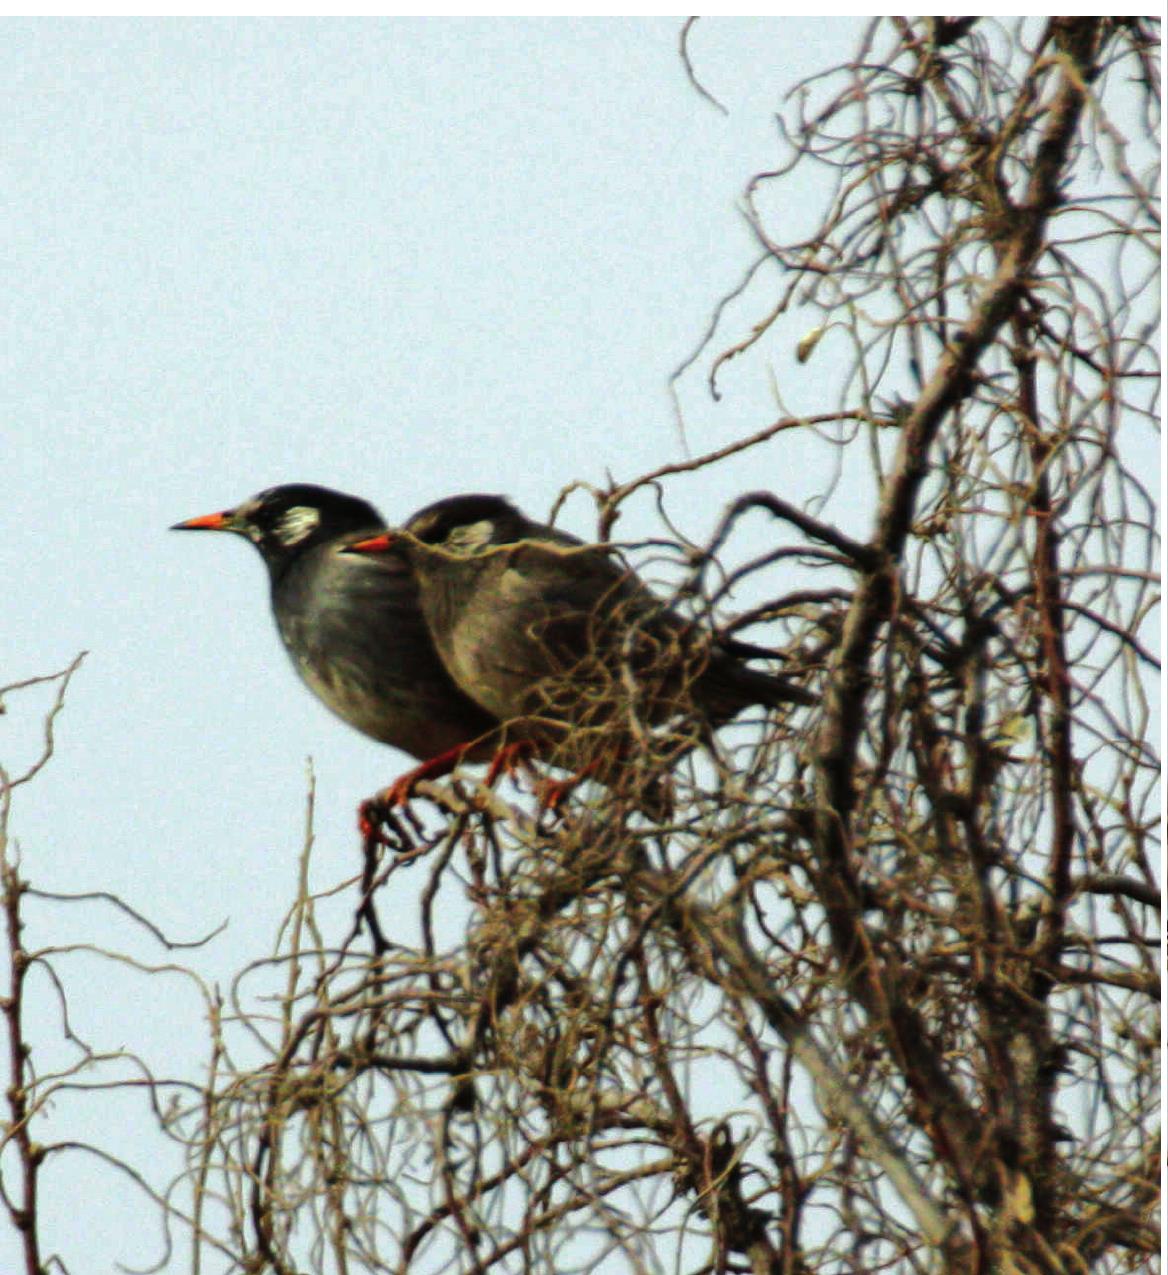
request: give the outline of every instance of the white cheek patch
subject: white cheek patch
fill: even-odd
[[[478,522],[458,527],[451,531],[446,542],[450,548],[464,551],[473,551],[490,544],[495,531],[495,524],[490,520],[483,520]]]
[[[298,506],[289,509],[280,519],[273,529],[274,534],[281,543],[287,546],[293,545],[304,539],[319,525],[321,517],[319,510],[310,507]]]

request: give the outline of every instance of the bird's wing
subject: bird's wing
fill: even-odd
[[[684,622],[674,616],[615,553],[598,546],[583,544],[565,537],[562,541],[526,540],[506,549],[498,584],[500,596],[514,609],[528,641],[540,648],[540,674],[567,671],[584,658],[615,655],[623,637],[634,628],[662,636],[681,628]]]

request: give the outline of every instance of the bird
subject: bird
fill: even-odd
[[[438,654],[460,689],[519,738],[537,744],[558,765],[577,763],[611,786],[614,764],[647,738],[642,728],[687,715],[709,728],[722,725],[748,707],[814,703],[813,695],[784,678],[748,666],[746,660],[769,651],[717,635],[688,620],[657,597],[609,546],[591,544],[526,516],[503,496],[473,493],[448,497],[422,509],[398,529],[387,529],[347,545],[345,555],[377,557],[403,553],[417,579],[421,608]],[[593,747],[599,737],[610,758],[606,772]]]
[[[377,509],[360,498],[320,486],[298,483],[270,487],[231,509],[178,522],[172,530],[227,531],[242,535],[256,546],[268,570],[272,612],[284,646],[303,681],[331,711],[362,733],[422,761],[382,795],[392,805],[405,799],[417,779],[447,772],[460,760],[487,760],[495,754],[497,718],[457,687],[438,654],[421,611],[416,580],[406,555],[401,550],[372,557],[348,554],[345,548],[387,526]]]

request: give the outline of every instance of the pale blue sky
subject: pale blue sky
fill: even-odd
[[[229,933],[189,960],[218,980],[268,950],[292,891],[303,826],[306,756],[318,771],[316,882],[338,881],[356,866],[355,803],[400,771],[405,759],[349,731],[300,688],[274,636],[259,558],[235,540],[167,535],[172,521],[224,507],[276,481],[310,480],[362,493],[392,518],[459,489],[501,490],[540,514],[569,480],[623,479],[683,456],[667,377],[696,345],[717,300],[737,283],[755,251],[736,203],[745,180],[777,159],[773,118],[782,89],[853,50],[855,22],[775,19],[702,22],[691,37],[695,69],[731,113],[723,116],[685,82],[675,21],[8,21],[3,25],[5,285],[0,614],[0,682],[56,670],[83,647],[91,651],[59,725],[56,761],[15,803],[25,874],[46,891],[115,890],[181,939],[231,918]],[[63,960],[73,1014],[102,1047],[140,1046],[159,1071],[192,1071],[202,1053],[201,1003],[181,986],[129,979],[82,958]],[[45,1173],[45,1238],[80,1272],[156,1257],[150,1212],[109,1173],[79,1175],[75,1161]],[[766,424],[777,414],[763,357],[730,366],[721,405],[709,401],[700,368],[681,383],[689,446],[704,451]],[[682,480],[672,507],[695,537],[709,532],[727,498],[748,486],[780,487],[794,499],[818,487],[787,443],[702,480]],[[150,1163],[152,1143],[141,1104],[90,1099],[57,1105],[42,1137],[86,1137]],[[100,906],[65,910],[29,903],[29,944],[100,942],[155,961],[167,959]],[[832,408],[829,343],[813,377],[795,367],[792,348],[809,323],[795,313],[768,345],[788,409]],[[0,757],[13,770],[32,755],[48,695],[30,691],[8,699]],[[44,1067],[60,1058],[46,986],[35,981],[32,1034]],[[759,314],[739,305],[726,314],[727,342],[742,336]],[[562,521],[586,535],[591,507],[580,498]],[[13,1238],[0,1223],[0,1269],[15,1269]]]
[[[746,180],[780,159],[774,115],[787,88],[855,51],[858,19],[703,20],[690,38],[694,68],[727,115],[692,90],[677,54],[677,20],[6,21],[1,28],[5,315],[0,442],[0,684],[52,671],[89,649],[58,727],[54,764],[16,797],[13,821],[26,876],[43,891],[115,891],[181,940],[231,922],[212,946],[176,957],[219,982],[269,951],[294,890],[310,755],[318,778],[314,885],[337,883],[357,869],[356,802],[394,778],[407,759],[351,732],[302,689],[276,639],[260,559],[235,539],[169,535],[175,520],[222,508],[278,481],[313,481],[361,493],[393,520],[456,490],[502,491],[541,515],[567,482],[621,480],[684,456],[669,375],[697,345],[718,300],[738,284],[757,251],[738,206]],[[690,449],[704,452],[762,427],[781,414],[835,409],[852,352],[831,332],[803,368],[794,346],[819,318],[793,306],[752,354],[722,369],[720,404],[705,392],[708,357],[679,383]],[[147,981],[91,956],[59,956],[74,1026],[99,1048],[136,1047],[159,1074],[196,1075],[205,1051],[201,1001],[179,976]],[[156,1261],[158,1228],[148,1206],[107,1169],[75,1156],[45,1170],[43,1211],[45,1241],[78,1273]],[[823,490],[822,454],[786,435],[766,448],[670,485],[670,512],[693,538],[707,536],[728,500],[747,488],[770,487],[796,503]],[[85,1094],[58,1101],[38,1137],[87,1139],[167,1178],[143,1098]],[[159,964],[169,955],[97,903],[69,909],[28,900],[28,946],[94,943]],[[0,725],[0,762],[16,772],[36,753],[49,691],[10,695]],[[70,1060],[46,980],[32,978],[29,1033],[42,1072]],[[786,183],[768,213],[787,238],[808,227],[825,191]],[[774,276],[724,313],[715,350],[742,339],[769,306]],[[827,515],[857,535],[870,521],[865,489],[844,478]],[[629,538],[660,531],[647,499],[617,529]],[[560,521],[582,535],[593,526],[589,500],[577,495]],[[17,1269],[15,1239],[0,1217],[0,1272]],[[325,924],[341,931],[353,906],[347,894],[325,909]],[[412,924],[409,896],[391,917],[404,930]],[[1157,462],[1141,427],[1132,443]],[[867,467],[862,445],[844,464]]]

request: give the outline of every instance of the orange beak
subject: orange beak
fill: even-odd
[[[386,532],[360,540],[346,547],[344,552],[350,553],[373,554],[385,552],[395,544],[397,538],[393,532]]]
[[[195,517],[175,524],[169,529],[176,530],[197,530],[201,529],[218,530],[230,530],[232,510]]]

